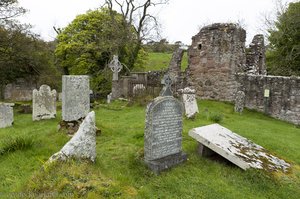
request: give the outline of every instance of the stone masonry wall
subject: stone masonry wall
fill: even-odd
[[[26,80],[22,78],[18,78],[14,83],[8,84],[5,86],[4,91],[4,98],[5,100],[16,101],[28,101],[32,100],[32,91],[37,88],[37,84],[34,81],[30,80]]]
[[[263,112],[265,112],[271,116],[279,119],[291,122],[295,124],[300,124],[300,77],[291,77],[273,76],[253,75],[237,74],[237,79],[240,84],[239,90],[245,91],[245,106],[248,108],[257,110]],[[264,97],[264,92],[267,88],[270,92],[268,97]]]
[[[198,96],[204,99],[213,99],[225,101],[233,101],[234,97],[233,93],[235,93],[238,87],[238,83],[235,78],[235,73],[244,71],[246,66],[245,42],[246,34],[245,30],[235,24],[227,23],[222,24],[218,23],[203,27],[199,33],[192,38],[192,44],[188,52],[189,58],[189,65],[187,69],[187,85],[195,88]]]
[[[252,41],[249,45],[249,50],[246,55],[246,71],[244,71],[248,74],[259,75],[267,75],[266,67],[265,62],[266,57],[265,56],[265,51],[266,51],[264,43],[264,36],[260,34],[256,35],[255,35]]]

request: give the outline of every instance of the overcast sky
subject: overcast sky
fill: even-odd
[[[234,22],[241,21],[247,31],[247,42],[251,41],[254,35],[262,32],[258,29],[263,25],[262,16],[275,10],[275,0],[170,0],[169,4],[159,8],[156,11],[160,22],[162,26],[162,36],[172,43],[176,41],[181,41],[187,44],[191,44],[191,37],[199,32],[199,27],[208,24],[218,22]],[[84,14],[87,10],[97,8],[103,5],[104,0],[19,0],[20,5],[29,10],[28,13],[19,20],[24,23],[29,23],[33,25],[33,31],[41,35],[42,38],[49,41],[54,39],[56,35],[52,27],[54,26],[62,28],[72,21],[78,14]],[[282,2],[291,2],[294,0],[282,0]]]

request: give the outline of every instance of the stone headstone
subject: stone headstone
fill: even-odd
[[[198,141],[200,145],[199,149],[201,155],[209,155],[213,153],[217,153],[239,167],[245,170],[251,168],[262,169],[268,171],[279,171],[286,172],[290,166],[290,164],[270,154],[267,150],[260,146],[241,136],[218,124],[214,124],[205,126],[191,129],[189,132],[189,136],[190,136]]]
[[[187,155],[182,152],[182,119],[183,107],[181,102],[171,96],[161,96],[156,98],[147,106],[145,126],[144,145],[144,159],[149,168],[156,173],[158,173],[163,170],[171,167],[183,162],[187,159]]]
[[[113,81],[117,81],[118,79],[118,73],[122,70],[123,66],[122,65],[118,59],[118,57],[119,56],[115,55],[114,54],[113,59],[109,64],[109,68],[112,70],[113,74]]]
[[[112,94],[111,92],[108,96],[107,94],[107,104],[110,104],[111,102]]]
[[[162,90],[161,91],[160,96],[173,96],[173,94],[171,88],[173,82],[170,75],[168,74],[166,74],[161,81],[161,85],[162,84],[164,85]]]
[[[12,103],[0,103],[0,128],[5,128],[11,126],[12,126],[12,125],[14,121],[13,108],[14,104]]]
[[[33,106],[32,113],[32,117],[33,121],[44,119],[48,119],[55,118],[56,116],[56,102],[57,94],[56,90],[52,90],[52,92],[50,87],[46,85],[42,85],[39,90],[34,89],[33,91],[33,95],[32,108]]]
[[[185,88],[180,90],[180,91],[182,94],[182,98],[185,110],[185,114],[187,118],[192,118],[198,113],[199,113],[198,105],[197,104],[196,97],[195,93],[196,93],[195,89],[192,89],[188,87]]]
[[[89,113],[90,109],[90,97],[89,80],[89,76],[83,75],[63,75],[62,80],[62,120],[65,121],[73,121],[78,120],[81,118],[83,118]]]
[[[143,94],[145,92],[146,88],[144,85],[145,84],[136,84],[133,88],[133,95],[136,96]]]
[[[118,60],[118,56],[114,54],[113,59],[109,64],[109,68],[112,70],[113,74],[112,85],[111,99],[114,100],[119,98],[120,96],[121,98],[121,89],[120,82],[118,77],[118,73],[122,70],[123,66],[121,62]]]
[[[57,153],[56,153],[50,157],[49,162],[56,161],[54,160],[59,160],[64,161],[70,158],[85,159],[89,160],[93,162],[95,161],[96,157],[96,135],[95,116],[95,112],[93,111],[89,113],[88,114],[81,124],[78,130],[68,143],[66,143],[62,149]]]
[[[243,91],[239,91],[236,93],[235,100],[235,106],[234,108],[235,112],[242,113],[245,105],[245,93]]]

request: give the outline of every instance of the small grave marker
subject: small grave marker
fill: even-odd
[[[57,96],[56,90],[52,90],[52,92],[50,87],[46,85],[42,85],[39,90],[34,89],[33,92],[33,99],[32,104],[33,108],[32,113],[32,117],[33,121],[38,120],[44,119],[48,119],[55,118],[56,116],[56,100]]]
[[[5,128],[11,126],[12,126],[12,125],[14,121],[13,108],[14,104],[12,103],[0,103],[0,128]]]

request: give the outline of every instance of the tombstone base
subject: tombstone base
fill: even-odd
[[[158,159],[149,161],[145,160],[146,165],[155,173],[158,174],[162,171],[170,168],[178,164],[185,162],[187,159],[187,154],[183,152],[179,152],[181,153],[174,154]]]
[[[197,152],[200,156],[205,157],[209,157],[217,153],[214,152],[214,151],[204,145],[199,142],[198,143]]]

